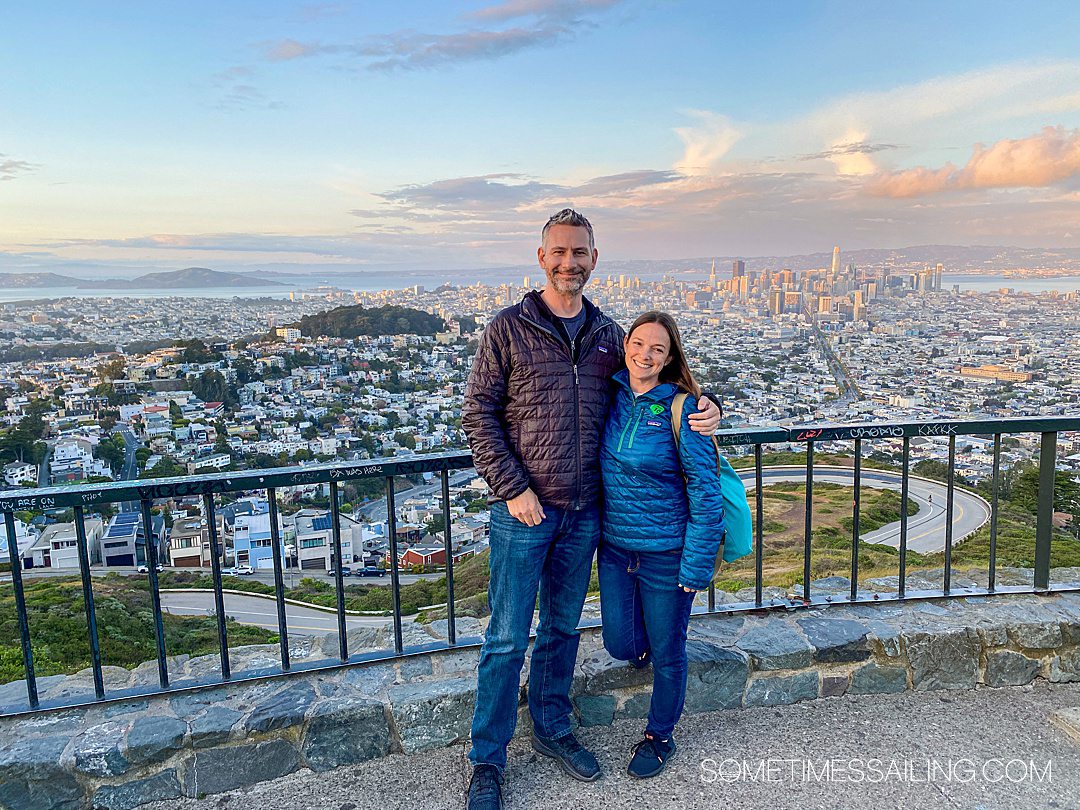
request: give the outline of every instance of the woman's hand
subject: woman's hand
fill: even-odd
[[[691,588],[684,586],[683,587],[680,583],[680,586],[684,592],[691,593],[697,593],[696,589]]]

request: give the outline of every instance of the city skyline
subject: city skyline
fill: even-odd
[[[197,265],[222,269],[365,270],[527,265],[546,215],[567,204],[580,208],[596,223],[602,260],[775,255],[941,243],[1080,248],[1080,69],[1071,35],[1080,12],[1070,4],[1046,4],[1020,14],[1008,5],[910,3],[902,11],[866,9],[847,3],[815,3],[776,13],[728,4],[540,0],[398,5],[391,8],[341,4],[196,4],[169,11],[122,3],[92,10],[77,4],[11,10],[0,65],[9,78],[0,119],[0,272],[79,272],[103,276]]]

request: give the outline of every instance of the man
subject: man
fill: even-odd
[[[592,559],[600,534],[599,496],[600,492],[599,443],[609,404],[609,376],[623,366],[623,330],[581,294],[598,261],[592,226],[584,216],[569,208],[553,215],[543,229],[538,261],[548,279],[545,289],[496,314],[481,337],[468,382],[462,418],[477,469],[492,490],[489,598],[491,616],[480,658],[470,759],[475,765],[469,791],[469,810],[501,809],[502,774],[517,718],[520,673],[525,657],[534,607],[539,593],[539,619],[528,681],[528,705],[533,724],[532,745],[538,752],[557,759],[571,777],[592,782],[602,774],[595,758],[572,734],[570,689],[578,647],[578,625],[591,574]],[[693,429],[711,434],[721,418],[716,404],[703,397]]]

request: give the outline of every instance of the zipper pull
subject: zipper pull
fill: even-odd
[[[575,385],[579,385],[578,368],[575,363],[573,366],[574,378]]]

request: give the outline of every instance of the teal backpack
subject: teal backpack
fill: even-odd
[[[742,480],[720,452],[716,439],[712,436],[712,442],[717,459],[717,464],[725,510],[724,521],[726,530],[724,540],[717,557],[714,573],[719,570],[721,562],[731,562],[751,553],[753,541],[753,521]],[[679,393],[674,397],[671,408],[673,430],[677,446],[680,439],[680,433],[683,405],[688,393]]]

